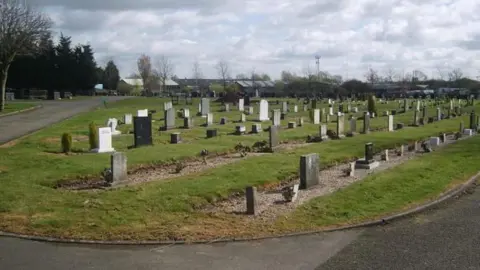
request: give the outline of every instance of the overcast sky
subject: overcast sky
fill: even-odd
[[[226,59],[230,64],[233,76],[239,73],[248,73],[254,70],[278,78],[282,69],[302,74],[307,66],[315,69],[315,55],[321,55],[320,69],[349,78],[356,77],[362,79],[369,66],[382,73],[391,68],[400,73],[420,69],[428,76],[438,77],[438,68],[445,72],[454,68],[461,68],[466,75],[475,78],[480,74],[480,1],[470,0],[262,0],[46,0],[26,0],[49,14],[55,23],[55,32],[71,36],[74,42],[90,43],[95,50],[97,62],[103,65],[107,59],[112,58],[120,68],[122,77],[136,71],[136,60],[142,52],[153,57],[163,54],[171,58],[175,65],[175,73],[180,77],[191,77],[193,62],[198,59],[205,78],[217,78],[218,74],[214,66],[219,59]]]

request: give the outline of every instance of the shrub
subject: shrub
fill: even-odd
[[[61,138],[62,152],[65,153],[70,153],[72,149],[72,138],[71,134],[67,133],[63,133]]]
[[[98,129],[96,125],[93,122],[89,124],[89,138],[90,150],[98,148],[98,143],[99,145],[98,138]]]
[[[376,99],[375,95],[370,95],[368,99],[368,110],[370,114],[375,113],[375,115],[379,115],[377,114],[376,105]]]

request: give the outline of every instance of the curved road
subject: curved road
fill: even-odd
[[[465,195],[454,201],[422,214],[387,225],[365,229],[259,241],[187,246],[95,246],[56,244],[30,241],[0,236],[0,269],[18,270],[22,269],[54,270],[77,269],[111,269],[115,270],[132,269],[217,269],[221,270],[236,269],[267,269],[282,270],[303,269],[307,270],[340,269],[480,269],[480,254],[477,250],[480,240],[480,191],[469,195]],[[53,104],[45,107],[40,120],[30,119],[40,112],[24,114],[20,119],[32,124],[38,122],[47,123],[64,118],[97,105],[99,100],[78,101],[79,107],[67,109],[72,103],[68,106]],[[0,135],[5,131],[5,127],[0,125]],[[60,108],[64,108],[64,112],[55,112]],[[39,128],[38,124],[30,130]],[[0,118],[1,123],[6,118]],[[22,132],[16,131],[17,136]]]
[[[37,103],[43,107],[31,111],[3,117],[0,117],[0,144],[2,144],[35,131],[49,125],[73,116],[79,113],[87,111],[98,106],[103,106],[101,97],[93,97],[90,99],[72,100],[52,101],[42,101]],[[106,98],[110,102],[121,100],[130,97],[122,97],[110,96]]]

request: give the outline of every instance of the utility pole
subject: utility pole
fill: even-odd
[[[321,56],[317,55],[315,57],[316,61],[317,71],[317,78],[319,81],[320,77],[320,71],[319,67]]]

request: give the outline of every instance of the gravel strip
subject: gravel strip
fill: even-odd
[[[246,216],[250,218],[258,219],[264,221],[273,221],[278,217],[286,214],[292,211],[299,206],[314,198],[330,194],[353,183],[361,180],[371,174],[380,172],[396,166],[424,153],[419,144],[420,152],[409,151],[407,146],[404,147],[404,155],[401,157],[396,154],[396,149],[389,149],[389,161],[380,161],[382,155],[376,155],[375,160],[379,161],[380,165],[376,168],[372,170],[358,169],[355,170],[354,176],[347,176],[345,171],[350,168],[350,163],[342,164],[320,171],[321,184],[316,187],[306,190],[300,190],[296,201],[292,203],[285,203],[280,189],[275,191],[265,191],[257,193],[256,209],[258,209],[258,214],[255,216]],[[241,196],[209,206],[202,210],[204,213],[211,213],[244,214],[246,210],[245,196]],[[448,144],[455,142],[453,135],[447,137],[446,142],[435,148],[443,147]],[[291,183],[293,184],[299,184],[299,178]]]

